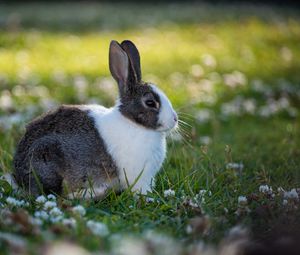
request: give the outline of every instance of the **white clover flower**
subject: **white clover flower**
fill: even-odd
[[[203,136],[199,138],[199,142],[204,145],[207,145],[211,143],[211,138],[208,136]]]
[[[226,74],[222,77],[224,77],[224,83],[228,86],[232,88],[234,88],[238,86],[245,86],[247,82],[247,80],[246,76],[242,73],[238,71],[235,71],[229,74]]]
[[[205,203],[205,199],[204,195],[200,194],[196,194],[194,198],[194,200],[199,201],[201,201],[201,203]]]
[[[199,191],[199,195],[203,196],[204,195],[208,192],[206,191],[208,190],[202,189]]]
[[[204,197],[202,197],[198,194],[193,198],[191,198],[183,196],[180,198],[184,200],[183,201],[184,205],[189,206],[193,208],[200,208],[199,198],[200,200],[201,198],[201,203],[204,202],[205,202],[203,198]]]
[[[7,197],[6,200],[7,203],[11,205],[15,206],[19,204],[19,201],[12,197]]]
[[[202,109],[198,111],[195,116],[196,120],[200,123],[205,123],[209,121],[213,118],[213,112],[211,110],[207,109]]]
[[[86,213],[86,211],[84,207],[80,205],[78,205],[74,207],[73,206],[72,211],[76,214],[77,214],[81,216],[84,216]]]
[[[208,194],[208,196],[212,196],[212,192],[209,190],[202,189],[199,191],[199,195],[201,196],[205,196],[204,195]]]
[[[37,197],[35,201],[40,204],[44,204],[47,200],[47,198],[43,195],[41,195]]]
[[[49,214],[51,217],[62,216],[63,214],[63,213],[59,208],[55,207],[51,209],[49,213]]]
[[[199,77],[203,76],[204,72],[203,68],[199,65],[197,64],[193,65],[191,67],[191,74],[195,77]]]
[[[265,106],[261,106],[258,113],[261,117],[263,117],[267,118],[271,116],[272,114],[272,113],[269,107],[267,105]]]
[[[260,185],[259,190],[261,193],[268,194],[272,194],[273,192],[272,187],[267,185]]]
[[[299,198],[299,196],[295,188],[289,191],[285,192],[284,193],[283,195],[285,199],[293,199],[298,200]]]
[[[226,166],[227,170],[228,169],[243,170],[244,166],[242,163],[228,163]]]
[[[284,199],[282,202],[283,206],[286,206],[288,204],[288,200]]]
[[[190,199],[189,201],[188,199],[188,205],[193,208],[199,208],[199,204],[195,202]]]
[[[226,117],[229,116],[239,116],[241,114],[241,110],[239,104],[238,106],[234,100],[233,101],[225,103],[224,102],[221,106],[221,114]]]
[[[40,226],[44,223],[43,222],[40,218],[29,217],[29,222],[33,225],[38,226]]]
[[[203,64],[207,66],[212,68],[216,67],[217,63],[215,57],[211,55],[207,54],[203,55],[202,58]]]
[[[1,109],[6,110],[7,110],[13,107],[13,102],[11,94],[8,90],[4,90],[1,94],[0,92],[0,105]]]
[[[264,93],[266,90],[266,86],[264,85],[262,80],[256,79],[254,80],[252,80],[250,85],[251,85],[252,90],[256,92]]]
[[[285,192],[283,188],[281,187],[279,187],[278,186],[277,191],[281,193],[281,192]]]
[[[176,196],[175,195],[175,191],[171,189],[167,189],[169,190],[165,190],[164,193],[164,197]]]
[[[67,219],[63,219],[62,222],[63,225],[73,228],[75,228],[77,223],[75,219],[73,218],[69,218]]]
[[[288,98],[284,97],[281,97],[281,99],[280,97],[276,103],[278,104],[279,109],[286,109],[290,106],[290,102],[289,102]]]
[[[0,118],[0,125],[3,129],[8,130],[12,128],[12,126],[20,124],[20,123],[25,121],[25,117],[22,114],[18,113],[14,113],[16,114],[11,114],[7,116],[1,117]]]
[[[151,197],[146,197],[145,199],[147,203],[151,203],[155,201],[155,199]]]
[[[173,86],[177,87],[177,86],[181,85],[184,80],[184,75],[182,73],[178,72],[175,72],[171,74],[170,74],[169,78],[172,85],[173,83]],[[148,79],[154,82],[155,83],[153,80],[156,80],[159,84],[159,78],[152,74],[148,75],[145,76],[149,78]]]
[[[52,108],[56,108],[54,107],[58,106],[58,103],[55,101],[51,99],[47,98],[41,98],[39,102],[39,104],[43,109],[43,110],[47,111]]]
[[[243,205],[247,204],[247,198],[244,196],[239,196],[238,199],[238,203],[239,205]]]
[[[46,197],[50,200],[56,200],[56,197],[52,194],[50,194]]]
[[[43,211],[37,211],[34,213],[34,217],[39,218],[44,220],[48,220],[49,218],[49,214],[47,212]]]
[[[77,97],[82,101],[86,99],[86,94],[88,85],[88,81],[87,81],[86,77],[82,76],[76,76],[74,80],[74,86],[76,90],[77,94]]]
[[[187,234],[191,234],[193,231],[192,227],[190,226],[192,225],[187,225],[186,228],[186,232]]]
[[[57,223],[63,220],[63,216],[62,216],[58,215],[60,216],[50,217],[50,221],[53,223]]]
[[[212,195],[211,191],[203,189],[201,189],[197,195],[196,193],[196,197],[195,195],[194,200],[199,201],[201,201],[201,203],[205,203],[205,197],[206,195],[210,196]]]
[[[104,77],[106,78],[100,78],[96,80],[96,84],[99,89],[104,92],[111,97],[115,97],[117,93],[115,85],[112,78],[108,77]]]
[[[86,224],[90,231],[95,235],[103,237],[108,235],[109,233],[109,231],[107,227],[104,223],[98,222],[92,220],[88,220]]]
[[[44,205],[44,209],[47,210],[51,209],[55,207],[57,207],[57,203],[54,201],[47,201]]]
[[[20,207],[24,206],[28,206],[29,204],[30,203],[23,201],[25,200],[19,200],[12,197],[8,197],[7,196],[6,201],[9,205]]]
[[[256,103],[255,99],[247,99],[243,102],[242,106],[243,104],[243,108],[245,112],[250,114],[254,114],[256,109]]]

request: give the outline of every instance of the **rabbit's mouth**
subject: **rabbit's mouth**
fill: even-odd
[[[172,130],[177,128],[178,126],[178,120],[176,119],[174,119],[172,123],[168,124],[158,124],[158,126],[156,130],[156,131],[163,132],[167,133],[172,131]]]
[[[178,117],[176,112],[171,108],[170,111],[170,113],[162,118],[163,120],[158,122],[159,124],[157,130],[157,131],[166,132],[170,131],[177,127],[178,125]]]

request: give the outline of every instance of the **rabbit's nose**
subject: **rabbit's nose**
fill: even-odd
[[[175,122],[177,122],[178,121],[178,117],[176,113],[175,112],[173,117]]]

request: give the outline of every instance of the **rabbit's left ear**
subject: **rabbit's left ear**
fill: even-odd
[[[117,82],[119,87],[119,90],[121,95],[126,92],[127,86],[128,85],[129,69],[130,65],[128,57],[126,52],[124,51],[119,43],[115,41],[111,41],[110,45],[109,54],[109,65],[110,71],[113,77]]]
[[[123,49],[127,54],[130,61],[132,71],[133,71],[137,83],[141,82],[141,73],[140,56],[138,50],[135,45],[131,41],[127,40],[124,40],[121,44],[121,46]]]

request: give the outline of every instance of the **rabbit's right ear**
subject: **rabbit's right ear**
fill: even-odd
[[[121,46],[127,54],[131,64],[131,69],[133,72],[134,77],[135,75],[135,81],[138,83],[142,82],[141,81],[141,72],[140,57],[139,52],[134,43],[128,40],[124,40],[121,44]]]
[[[129,73],[129,61],[128,57],[126,53],[118,42],[113,40],[110,44],[109,55],[109,65],[110,71],[114,79],[117,81],[121,95],[124,91],[125,93],[125,88],[127,84]]]

